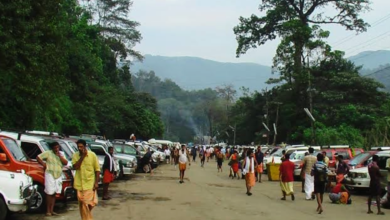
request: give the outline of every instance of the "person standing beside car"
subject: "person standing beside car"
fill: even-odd
[[[262,182],[262,178],[263,168],[264,155],[262,151],[261,152],[261,148],[259,145],[256,153],[256,156],[255,157],[258,165],[256,171],[256,180],[260,183]]]
[[[318,158],[313,155],[314,151],[314,150],[311,146],[309,149],[309,155],[305,156],[303,160],[303,165],[301,173],[303,175],[304,173],[305,182],[305,186],[304,188],[306,196],[306,200],[314,199],[315,198],[313,193],[314,191],[314,178],[311,174],[312,169]]]
[[[103,200],[110,200],[111,198],[108,193],[109,184],[114,181],[116,175],[115,166],[114,155],[113,157],[114,150],[112,146],[108,147],[108,153],[105,157],[103,167]]]
[[[170,162],[171,151],[170,150],[168,146],[166,146],[166,148],[164,152],[166,156],[166,163],[169,164]]]
[[[378,211],[377,215],[384,215],[384,214],[381,210],[380,195],[381,197],[381,180],[382,176],[380,172],[380,169],[378,165],[379,157],[378,155],[374,155],[372,158],[372,162],[368,165],[368,169],[370,178],[370,183],[369,188],[370,194],[368,200],[368,210],[367,214],[372,214],[371,206],[372,198],[375,197],[377,205]]]
[[[72,160],[73,167],[76,171],[74,182],[74,187],[77,191],[77,196],[79,204],[79,209],[82,220],[93,220],[92,212],[93,208],[97,205],[98,201],[97,191],[100,178],[100,168],[99,164],[98,159],[95,153],[87,149],[85,140],[81,139],[77,141],[78,150],[80,150],[74,154]]]
[[[62,188],[62,169],[65,164],[66,166],[68,162],[65,158],[64,155],[60,150],[60,146],[58,142],[54,142],[49,144],[51,150],[44,152],[37,156],[37,161],[44,167],[45,173],[45,183],[46,203],[47,209],[46,216],[59,215],[54,212],[54,208],[56,197],[55,199],[56,194],[61,194]]]
[[[341,183],[344,179],[344,176],[349,173],[349,168],[347,163],[342,160],[344,159],[343,155],[339,155],[337,156],[338,164],[336,170],[337,179],[338,177],[341,181]]]

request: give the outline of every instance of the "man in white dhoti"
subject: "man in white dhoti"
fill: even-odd
[[[316,156],[313,155],[314,151],[314,149],[313,148],[309,148],[309,155],[305,156],[303,161],[302,174],[303,175],[305,175],[305,184],[304,188],[306,199],[307,200],[315,199],[314,198],[314,193],[313,195],[314,189],[314,178],[311,174],[311,171],[313,166],[316,162],[317,160]]]

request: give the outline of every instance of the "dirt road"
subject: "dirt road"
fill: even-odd
[[[127,219],[132,220],[197,220],[201,219],[210,220],[236,220],[260,218],[280,220],[284,219],[295,220],[300,220],[316,218],[359,219],[385,219],[389,216],[366,215],[366,196],[353,196],[353,205],[336,205],[331,203],[325,194],[324,214],[319,215],[315,212],[316,206],[316,201],[305,201],[304,194],[300,192],[301,186],[297,181],[295,185],[296,195],[296,201],[280,201],[281,195],[279,182],[267,182],[265,175],[263,183],[257,184],[253,190],[253,195],[249,197],[245,193],[245,180],[229,180],[227,166],[225,162],[223,173],[217,173],[216,164],[213,160],[202,169],[197,162],[191,166],[186,174],[187,179],[184,184],[179,184],[178,177],[178,171],[169,165],[160,166],[155,172],[153,176],[142,174],[135,175],[129,180],[124,180],[113,183],[111,188],[113,200],[107,201],[101,201],[93,213],[96,220],[117,219],[123,220]],[[61,217],[51,217],[55,219],[80,219],[76,202],[68,204],[67,208],[59,209],[63,212]],[[49,219],[40,215],[14,215],[13,220],[28,220]],[[386,215],[390,215],[389,210],[384,210]]]

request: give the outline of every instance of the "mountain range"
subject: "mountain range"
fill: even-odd
[[[194,57],[173,57],[145,55],[143,62],[135,62],[132,67],[132,71],[136,72],[140,70],[150,71],[154,71],[157,76],[163,79],[171,79],[184,89],[191,90],[195,90],[209,88],[213,88],[227,84],[233,84],[237,90],[241,87],[249,88],[252,91],[259,91],[272,86],[265,83],[270,78],[277,78],[277,75],[272,74],[271,67],[253,63],[228,63],[220,62]],[[385,84],[388,91],[390,91],[390,78],[383,76],[387,76],[387,71],[380,71],[383,66],[390,64],[390,51],[382,50],[378,51],[366,51],[348,58],[356,64],[363,67],[361,74],[369,76]],[[388,72],[390,77],[390,69]]]

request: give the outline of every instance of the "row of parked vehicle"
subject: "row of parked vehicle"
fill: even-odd
[[[329,166],[331,170],[335,170],[337,163],[337,156],[342,155],[350,170],[346,177],[348,183],[345,185],[350,189],[361,190],[369,188],[370,178],[367,166],[372,160],[373,155],[379,155],[379,161],[378,165],[380,168],[382,176],[387,177],[388,171],[386,168],[387,163],[390,158],[390,147],[373,147],[368,151],[358,148],[352,148],[348,146],[340,145],[335,146],[325,146],[321,147],[317,146],[312,146],[315,150],[315,156],[319,153],[325,152],[327,157],[329,158]],[[284,148],[280,147],[274,147],[268,148],[263,151],[265,153],[264,164],[271,163],[281,163],[281,159],[283,155],[282,153],[284,150],[286,154],[290,154],[290,161],[295,162],[295,170],[294,174],[296,178],[300,177],[303,162],[302,162],[305,155],[308,151],[309,146],[297,145],[292,145]],[[382,187],[385,189],[387,185],[387,178],[382,178]]]
[[[79,139],[83,139],[87,141],[89,150],[93,151],[98,157],[101,168],[104,162],[104,158],[108,153],[108,147],[113,146],[115,150],[114,156],[116,164],[117,174],[117,178],[140,171],[139,163],[150,147],[154,168],[166,157],[157,146],[150,145],[148,142],[132,142],[116,140],[111,142],[100,137],[92,135],[70,136],[65,138],[55,133],[34,131],[27,131],[22,133],[2,131],[0,129],[0,220],[4,220],[7,214],[11,212],[21,212],[28,211],[38,212],[43,210],[45,206],[44,185],[44,169],[36,160],[37,156],[43,152],[50,150],[49,144],[53,142],[59,142],[61,149],[69,163],[63,169],[62,177],[63,181],[62,192],[56,198],[61,201],[67,201],[76,197],[73,187],[73,179],[75,172],[72,168],[71,160],[74,153],[78,151],[77,146],[75,142]]]

